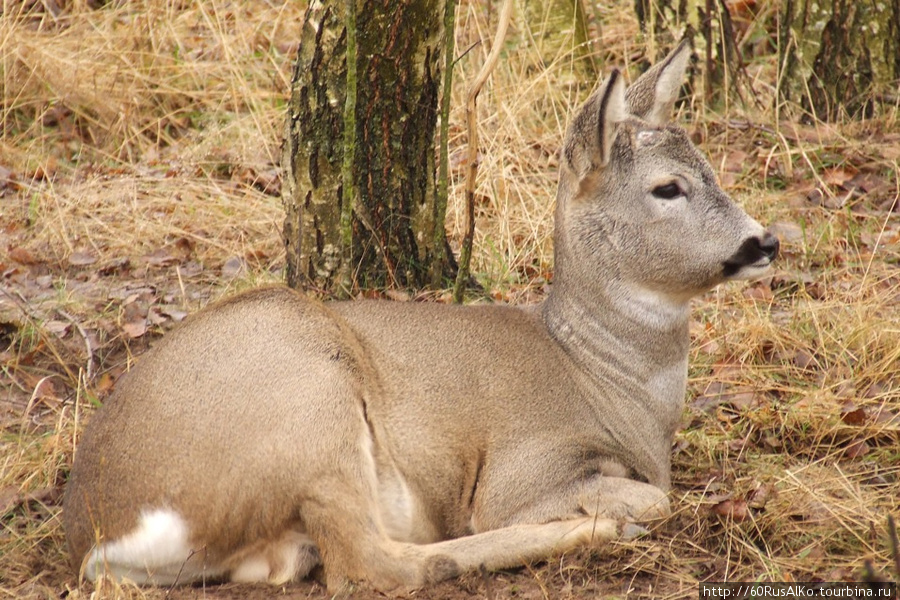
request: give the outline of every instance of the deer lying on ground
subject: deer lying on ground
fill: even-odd
[[[689,60],[690,48],[685,42],[627,89],[615,70],[570,124],[562,153],[555,226],[555,277],[552,291],[542,305],[530,307],[444,305],[374,301],[319,303],[286,288],[260,289],[214,304],[171,332],[120,381],[112,397],[92,418],[80,442],[65,497],[64,523],[74,564],[90,580],[103,575],[160,585],[215,580],[284,582],[303,577],[321,563],[329,591],[357,581],[383,591],[411,590],[476,568],[507,568],[620,536],[624,522],[654,518],[669,513],[670,450],[686,390],[689,300],[726,280],[753,278],[765,272],[778,252],[778,241],[732,202],[717,184],[713,171],[680,127],[667,125]]]

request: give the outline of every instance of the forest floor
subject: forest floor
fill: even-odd
[[[317,582],[304,582],[281,588],[226,585],[163,590],[79,583],[68,562],[60,519],[60,500],[81,429],[137,357],[191,312],[224,295],[282,279],[280,139],[290,75],[303,15],[301,3],[135,1],[94,8],[89,3],[20,2],[0,19],[0,76],[3,80],[0,168],[0,598],[327,598]],[[507,572],[469,575],[414,594],[421,598],[696,598],[701,581],[858,581],[865,577],[898,578],[886,520],[900,515],[900,117],[898,106],[880,105],[873,120],[805,124],[796,106],[772,108],[777,61],[770,46],[758,43],[747,50],[747,76],[758,102],[745,107],[727,94],[712,103],[696,91],[678,117],[710,159],[725,189],[781,238],[783,252],[772,275],[759,282],[724,285],[694,302],[690,378],[682,429],[673,450],[673,515],[644,536]],[[552,216],[558,153],[567,119],[595,85],[547,23],[532,22],[517,16],[499,66],[480,97],[481,148],[475,271],[490,300],[519,304],[540,301],[552,280]],[[450,143],[452,178],[448,233],[456,249],[463,229],[464,92],[488,51],[482,44],[458,62],[455,77]],[[602,26],[602,44],[592,49],[601,64],[628,67],[632,77],[650,47],[638,32],[630,2],[618,2],[592,15]],[[481,1],[460,4],[457,53],[493,33],[495,14]],[[745,40],[764,38],[771,14],[748,15],[741,22]],[[449,293],[382,293],[398,301],[447,300]],[[360,589],[353,597],[381,597]]]

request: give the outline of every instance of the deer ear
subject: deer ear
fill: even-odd
[[[664,60],[655,65],[637,79],[628,89],[626,93],[627,104],[631,113],[655,126],[662,126],[670,120],[675,102],[678,98],[691,55],[691,47],[689,38],[683,38]]]
[[[570,125],[563,151],[566,166],[581,180],[590,172],[604,167],[609,163],[612,146],[617,132],[617,124],[629,117],[625,97],[625,87],[621,73],[617,70],[613,70],[608,78],[583,106]]]

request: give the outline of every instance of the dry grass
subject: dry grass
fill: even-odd
[[[0,599],[21,597],[122,598],[162,597],[161,593],[107,585],[79,590],[67,565],[59,519],[59,490],[67,475],[80,426],[134,356],[187,312],[237,288],[280,279],[283,262],[277,171],[283,104],[302,12],[299,4],[142,1],[96,8],[74,0],[55,18],[38,2],[15,3],[0,19],[0,73],[3,83],[0,146],[0,274],[0,360],[3,369],[0,405]],[[785,249],[775,274],[763,283],[723,286],[696,302],[688,405],[674,455],[676,513],[650,537],[493,580],[502,595],[520,587],[548,597],[593,597],[594,593],[695,598],[700,580],[859,580],[865,561],[889,576],[890,555],[884,524],[900,498],[900,221],[890,207],[900,194],[898,110],[887,106],[874,122],[803,126],[773,117],[774,57],[760,56],[750,66],[749,76],[760,95],[759,107],[707,106],[698,92],[682,115],[720,173],[723,185],[763,222],[776,223]],[[506,53],[479,101],[482,136],[475,270],[493,297],[515,302],[537,300],[552,275],[552,218],[556,157],[568,115],[594,84],[579,77],[573,56],[543,32],[543,22],[517,14]],[[599,64],[631,65],[645,49],[627,2],[599,10],[603,36]],[[488,49],[478,46],[457,64],[450,161],[464,153],[464,85],[476,72]],[[458,51],[492,35],[492,16],[481,1],[460,8]],[[448,230],[455,241],[462,232],[461,165],[455,164]],[[493,595],[478,578],[433,593]]]

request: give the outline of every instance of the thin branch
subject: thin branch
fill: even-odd
[[[343,156],[341,172],[342,178],[342,201],[340,219],[341,240],[343,245],[338,292],[345,297],[350,295],[352,288],[351,270],[353,237],[352,228],[352,219],[354,212],[357,194],[354,177],[354,164],[356,157],[356,134],[357,66],[356,25],[356,0],[346,0],[346,94],[343,115]]]
[[[444,20],[445,52],[443,89],[440,110],[440,141],[439,174],[436,189],[437,193],[435,205],[435,211],[433,244],[434,258],[432,264],[431,281],[433,289],[438,289],[441,285],[442,276],[444,271],[446,234],[445,222],[449,191],[449,120],[452,89],[452,73],[455,62],[453,56],[455,44],[455,14],[456,0],[446,0]]]
[[[498,26],[489,55],[468,91],[466,109],[468,136],[468,152],[465,185],[467,225],[460,254],[459,268],[453,294],[454,302],[458,303],[462,301],[464,289],[470,273],[470,265],[475,226],[474,199],[477,171],[478,140],[477,133],[477,97],[489,76],[495,67],[499,57],[502,45],[505,39],[512,12],[512,0],[504,0],[500,14]]]

